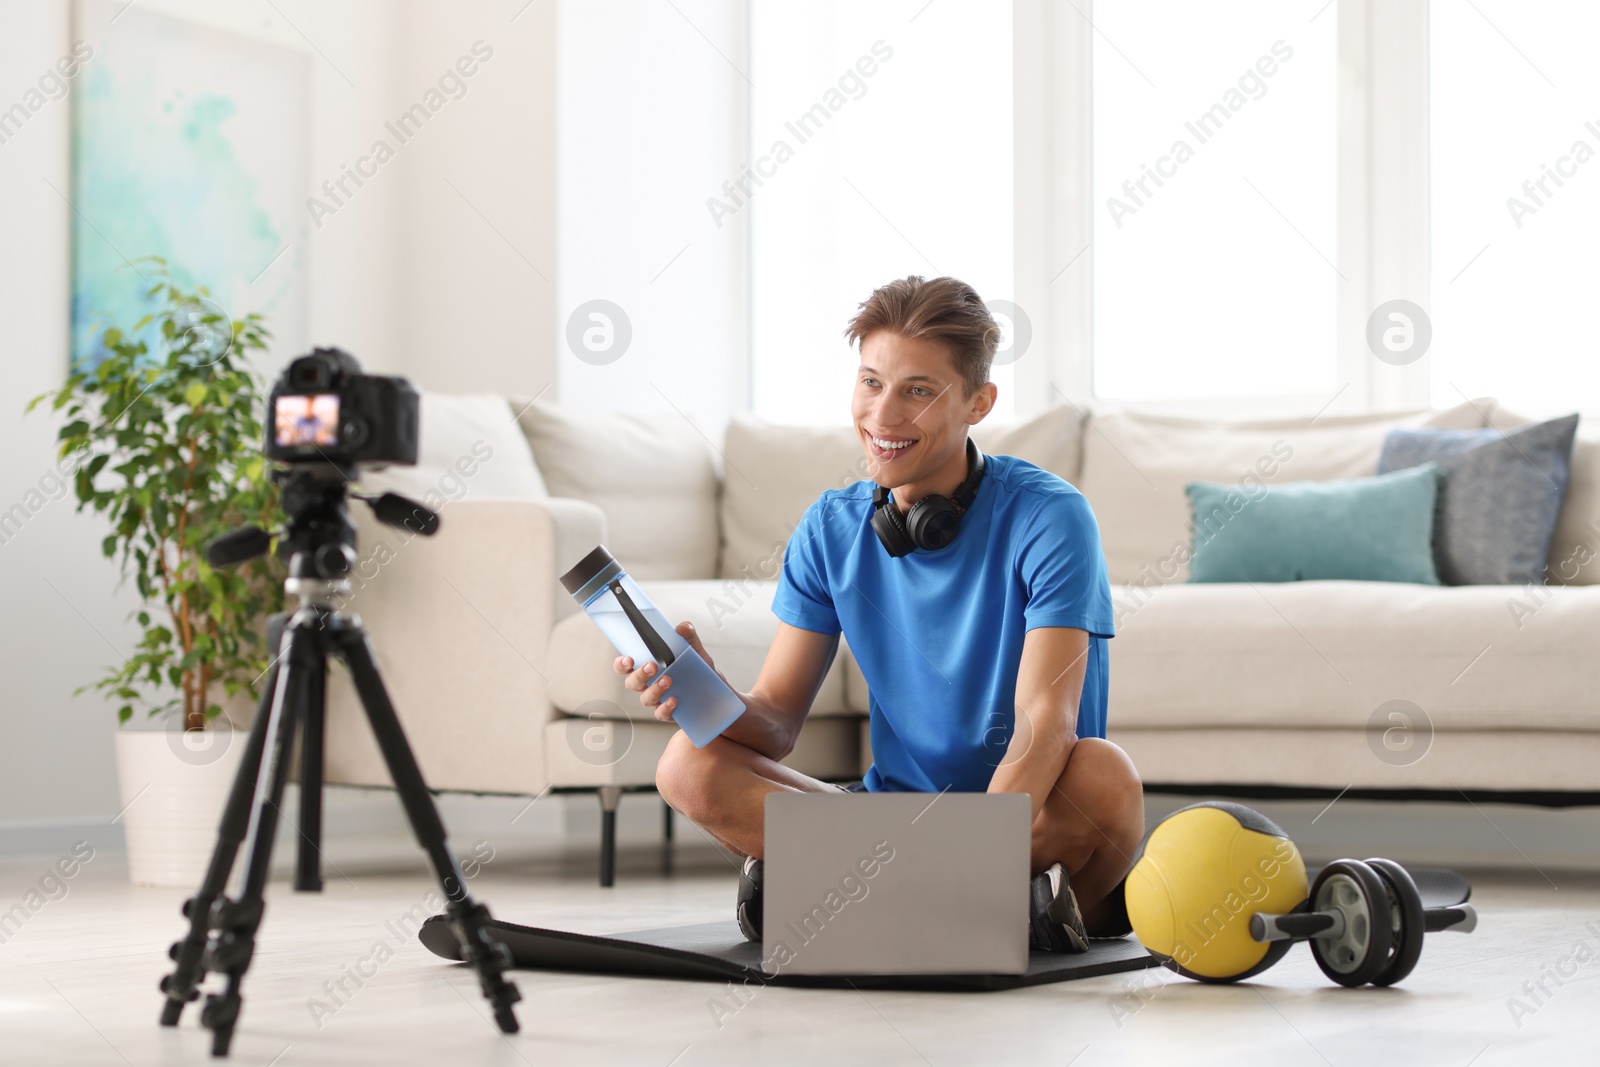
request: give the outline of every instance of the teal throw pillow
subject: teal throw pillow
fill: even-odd
[[[1440,584],[1433,556],[1433,528],[1441,471],[1432,462],[1391,473],[1352,480],[1253,485],[1192,482],[1185,488],[1191,507],[1192,552],[1190,582],[1275,582],[1342,579]]]

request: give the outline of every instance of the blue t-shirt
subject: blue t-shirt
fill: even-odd
[[[1091,636],[1075,734],[1080,737],[1105,737],[1108,674],[1106,639],[1114,635],[1112,602],[1095,518],[1083,494],[1062,479],[1014,456],[989,456],[986,476],[952,546],[891,559],[870,526],[874,485],[870,480],[827,492],[808,509],[788,543],[773,609],[780,621],[820,633],[843,633],[870,689],[870,734],[875,762],[864,781],[871,791],[985,791],[1011,740],[1016,718],[1015,696],[1025,632],[1038,627],[1083,628]]]

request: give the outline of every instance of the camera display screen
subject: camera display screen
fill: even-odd
[[[309,395],[280,395],[275,398],[274,413],[274,444],[280,448],[331,448],[339,446],[340,395],[336,393],[321,393]]]
[[[419,434],[419,395],[411,384],[401,377],[365,375],[356,359],[340,349],[321,348],[291,361],[273,384],[263,429],[264,457],[277,463],[330,465],[344,469],[346,477],[353,477],[355,468],[393,464],[416,465]]]

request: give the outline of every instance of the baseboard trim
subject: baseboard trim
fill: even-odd
[[[117,852],[126,850],[122,826],[105,818],[91,819],[61,819],[17,820],[0,822],[0,857],[15,858],[68,854],[76,843],[85,841],[98,852],[108,851]]]
[[[1144,783],[1145,793],[1229,797],[1264,800],[1328,800],[1336,797],[1359,800],[1508,804],[1551,808],[1600,807],[1600,791],[1565,791],[1454,789],[1394,789],[1349,787],[1343,790],[1317,786],[1245,785],[1226,783]]]

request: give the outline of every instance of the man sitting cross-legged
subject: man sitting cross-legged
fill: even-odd
[[[788,543],[773,607],[779,629],[741,717],[702,750],[675,734],[657,768],[657,783],[664,800],[745,860],[736,912],[747,938],[760,939],[764,801],[769,792],[837,792],[842,789],[780,764],[791,751],[844,634],[868,684],[873,765],[852,791],[1028,793],[1033,803],[1031,945],[1045,951],[1082,951],[1088,936],[1127,932],[1121,887],[1143,831],[1142,789],[1135,768],[1120,748],[1104,739],[1112,604],[1095,519],[1086,499],[1063,479],[1012,456],[979,456],[967,433],[992,410],[998,389],[987,380],[1001,330],[973,288],[954,279],[909,277],[878,288],[861,306],[846,332],[860,353],[851,413],[871,478],[824,494],[805,514]],[[657,666],[620,657],[614,665],[657,718],[670,722],[676,703]],[[711,663],[691,623],[676,630]]]

